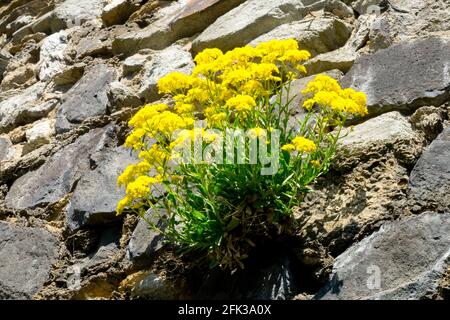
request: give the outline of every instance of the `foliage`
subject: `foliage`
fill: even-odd
[[[162,230],[166,238],[179,246],[184,252],[195,251],[205,255],[212,264],[227,268],[244,267],[243,262],[258,238],[272,235],[290,217],[292,207],[298,204],[316,178],[328,170],[333,159],[340,133],[348,115],[363,115],[367,113],[365,95],[352,89],[342,89],[335,79],[322,75],[317,76],[302,93],[307,97],[303,108],[292,105],[291,82],[306,72],[302,63],[311,57],[307,51],[299,49],[296,40],[273,40],[254,47],[247,46],[224,53],[217,49],[206,49],[195,57],[196,67],[191,75],[174,72],[161,79],[158,84],[160,93],[169,95],[174,103],[146,105],[129,121],[132,131],[125,144],[139,153],[140,162],[127,168],[118,179],[118,184],[126,187],[126,195],[117,206],[118,215],[126,209],[137,211],[142,217],[150,207],[155,214],[163,209],[167,227]],[[298,122],[292,121],[292,111],[305,113]],[[260,156],[258,161],[255,150]]]

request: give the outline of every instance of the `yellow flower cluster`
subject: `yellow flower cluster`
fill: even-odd
[[[301,153],[305,153],[310,154],[316,151],[317,147],[315,143],[311,140],[304,137],[298,136],[293,139],[291,143],[285,145],[280,148],[284,151],[292,152],[293,151],[297,151]]]
[[[311,110],[316,104],[321,108],[328,108],[333,111],[339,113],[356,114],[362,116],[367,115],[366,98],[365,93],[354,91],[356,90],[350,88],[342,89],[337,80],[325,75],[317,75],[314,80],[308,83],[306,88],[301,93],[308,96],[311,97],[304,102],[304,109]]]

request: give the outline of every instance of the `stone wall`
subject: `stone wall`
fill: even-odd
[[[448,298],[450,239],[450,121],[450,3],[445,0],[203,0],[13,0],[0,6],[0,299],[124,299],[133,298],[170,299],[200,297],[278,299],[393,299]],[[325,71],[347,86],[367,93],[369,116],[350,122],[354,126],[340,144],[337,161],[329,174],[321,178],[294,213],[298,223],[297,238],[269,249],[274,253],[249,266],[249,271],[232,276],[214,272],[202,274],[174,256],[158,235],[148,229],[145,222],[132,215],[117,217],[114,208],[124,191],[116,187],[116,178],[127,165],[136,161],[136,157],[122,146],[128,129],[126,123],[141,105],[161,99],[156,89],[157,80],[171,71],[190,72],[194,66],[193,56],[204,48],[215,47],[226,50],[247,44],[254,45],[266,40],[294,38],[314,56],[307,64],[308,77]],[[305,78],[292,83],[296,91],[306,85]],[[294,101],[300,113],[301,97]]]

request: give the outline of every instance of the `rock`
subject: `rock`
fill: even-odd
[[[75,26],[80,26],[86,22],[100,17],[103,9],[104,4],[103,0],[66,0],[57,6],[51,14],[50,19],[50,27],[53,33],[61,30]]]
[[[317,18],[305,19],[300,21],[296,21],[282,25],[257,38],[249,43],[250,45],[255,46],[260,43],[275,39],[288,39],[293,38],[297,40],[301,48],[310,51],[312,55],[328,52],[336,49],[344,45],[349,38],[352,31],[351,26],[341,20],[337,19],[332,16],[321,16]]]
[[[354,17],[354,13],[352,8],[348,6],[343,2],[338,0],[328,0],[324,9],[324,11],[329,12],[338,17],[343,19],[348,18],[352,18]]]
[[[173,300],[186,299],[190,297],[190,294],[185,283],[182,279],[171,279],[163,275],[161,275],[152,271],[141,271],[131,275],[124,280],[121,285],[122,288],[126,288],[130,293],[131,299],[165,300]]]
[[[450,96],[450,75],[449,70],[450,56],[445,53],[450,51],[450,39],[430,38],[395,45],[387,49],[381,50],[374,54],[360,57],[346,76],[342,80],[342,84],[346,87],[352,87],[367,94],[368,112],[373,115],[393,110],[413,110],[424,105],[437,107],[444,103]]]
[[[33,208],[42,205],[55,203],[72,191],[75,185],[85,172],[90,172],[91,162],[91,157],[95,152],[99,152],[112,144],[113,127],[109,126],[101,129],[94,129],[79,138],[73,143],[66,146],[55,154],[44,164],[36,170],[27,173],[15,181],[11,187],[5,199],[6,206],[10,208],[20,209]],[[28,191],[33,189],[33,193]]]
[[[358,1],[354,1],[351,5],[354,10],[361,15],[366,14],[375,13],[373,12],[379,9],[381,13],[381,5],[383,1],[384,0],[356,0]]]
[[[106,114],[109,104],[107,93],[110,84],[116,76],[115,70],[100,63],[84,74],[77,84],[68,91],[63,98],[63,103],[59,108],[57,113],[56,128],[58,133],[64,132],[70,130],[73,126],[82,122],[87,118]]]
[[[136,54],[132,56],[131,56],[124,60],[122,67],[124,76],[127,76],[142,69],[142,68],[149,59],[152,56],[140,54]]]
[[[127,258],[136,266],[142,266],[148,265],[155,259],[155,253],[163,247],[163,236],[155,230],[151,229],[147,221],[141,218],[138,223],[130,239],[127,249]],[[165,221],[158,216],[155,216],[153,211],[149,210],[146,214],[145,218],[153,223],[155,223],[158,228],[163,229],[165,228]],[[163,211],[159,214],[165,215]]]
[[[125,23],[132,13],[139,9],[139,4],[131,2],[127,0],[112,0],[104,7],[102,12],[101,17],[103,21],[106,26],[111,26],[117,24],[121,24]]]
[[[65,62],[64,51],[66,50],[68,41],[67,37],[67,33],[64,31],[60,31],[45,38],[42,43],[40,53],[40,59],[38,64],[39,74],[39,79],[42,81],[48,81],[53,78],[53,76],[59,73],[63,70],[65,66]]]
[[[344,129],[339,144],[338,152],[341,153],[341,158],[340,165],[344,165],[347,163],[361,161],[371,157],[375,158],[386,153],[391,149],[394,153],[396,158],[404,164],[413,164],[420,155],[422,151],[424,144],[419,134],[415,132],[407,118],[403,116],[398,112],[393,112],[387,113],[371,119],[348,129]]]
[[[30,299],[43,287],[45,282],[49,279],[52,264],[56,262],[58,251],[58,244],[57,239],[54,235],[43,229],[37,228],[24,228],[0,221],[0,259],[2,262],[0,265],[0,298],[16,300]]]
[[[53,76],[53,82],[57,85],[71,85],[76,83],[83,76],[85,67],[84,64],[79,63],[65,68]]]
[[[101,160],[96,164],[96,168],[83,174],[77,184],[67,208],[67,227],[72,231],[83,227],[109,223],[121,219],[116,214],[116,205],[125,195],[125,190],[117,185],[117,178],[125,169],[129,165],[137,162],[137,157],[130,156],[130,151],[120,147],[109,151],[105,151],[101,156]]]
[[[314,192],[306,194],[301,204],[293,211],[299,226],[299,236],[306,241],[318,241],[327,248],[331,255],[335,256],[341,253],[353,243],[377,229],[382,221],[390,219],[399,213],[397,209],[406,198],[408,183],[408,172],[391,153],[384,152],[376,156],[375,155],[358,163],[352,167],[343,170],[340,158],[335,161],[336,170],[345,171],[340,173],[331,172],[326,178],[320,179],[313,185]]]
[[[268,0],[248,0],[219,18],[207,28],[193,41],[192,48],[193,53],[197,53],[206,48],[218,48],[227,51],[236,47],[243,46],[259,36],[283,24],[300,20],[306,16],[309,12],[323,9],[324,5],[324,1],[308,1],[309,5],[304,5],[301,1],[293,0],[272,1]]]
[[[30,85],[36,82],[36,74],[34,65],[30,64],[20,66],[20,67],[10,72],[6,72],[3,79],[1,83],[0,89],[6,91],[12,89],[22,88]]]
[[[10,149],[12,146],[11,140],[10,140],[8,136],[0,136],[0,162],[8,159],[10,157],[8,157],[10,150]]]
[[[425,150],[411,173],[410,178],[409,193],[410,203],[418,205],[424,209],[429,209],[439,211],[448,211],[450,207],[450,164],[448,160],[450,155],[450,129],[448,126]]]
[[[412,40],[413,39],[424,37],[450,35],[450,19],[448,12],[450,9],[450,3],[447,1],[423,0],[396,0],[390,2],[387,7],[390,9],[380,14],[376,7],[372,7],[367,10],[369,12],[374,12],[378,15],[370,33],[370,45],[371,49],[376,50],[389,47],[393,44]]]
[[[343,254],[336,258],[329,283],[316,295],[314,299],[331,300],[337,299],[342,300],[366,299],[387,300],[417,300],[425,298],[436,290],[450,262],[450,213],[440,214],[429,212],[416,216],[411,216],[404,219],[383,225],[380,230],[346,250]]]
[[[7,66],[9,62],[10,56],[9,54],[6,54],[2,52],[0,52],[0,82],[3,78],[3,74],[6,69]]]
[[[175,71],[190,74],[194,67],[194,63],[191,54],[178,45],[174,45],[170,47],[155,53],[152,57],[150,61],[146,63],[141,73],[141,79],[139,87],[139,95],[147,101],[145,102],[151,102],[156,100],[160,97],[157,91],[157,83],[159,79],[168,74]]]
[[[133,108],[141,106],[142,102],[138,95],[133,91],[133,89],[118,81],[115,81],[110,84],[110,87],[108,93],[108,97],[111,103],[111,107],[109,111],[112,114],[125,108]]]
[[[45,144],[50,143],[51,138],[55,135],[54,120],[47,119],[37,123],[33,125],[30,129],[26,130],[26,136],[27,142],[24,148],[23,153],[27,153],[36,149]]]
[[[412,124],[416,129],[421,130],[429,141],[433,140],[442,132],[444,128],[443,124],[445,116],[444,111],[440,108],[430,106],[422,107],[415,111],[410,120]]]
[[[51,102],[39,103],[41,97],[42,97],[46,84],[39,82],[0,102],[0,133],[5,133],[18,126],[32,122],[46,115],[51,108],[46,105],[46,104]]]
[[[243,2],[244,0],[185,0],[175,2],[158,10],[154,15],[152,23],[142,30],[132,32],[126,35],[118,37],[113,43],[113,51],[115,54],[122,53],[129,55],[135,53],[141,49],[149,48],[159,50],[163,49],[180,39],[192,36],[202,31],[226,12]]]

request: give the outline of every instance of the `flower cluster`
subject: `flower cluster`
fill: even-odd
[[[127,167],[118,179],[118,184],[126,188],[126,195],[117,205],[118,215],[128,209],[143,214],[149,208],[157,206],[166,210],[169,222],[165,236],[189,250],[205,250],[219,265],[231,268],[242,265],[255,236],[260,236],[269,220],[276,224],[281,215],[289,215],[301,192],[328,168],[333,157],[339,133],[333,135],[333,126],[342,127],[348,115],[367,115],[365,95],[352,89],[343,89],[335,79],[319,74],[302,93],[308,97],[304,105],[308,116],[298,124],[301,131],[297,132],[289,125],[292,100],[290,96],[291,81],[307,73],[302,63],[311,57],[309,52],[299,49],[297,40],[269,40],[254,47],[246,46],[225,53],[218,49],[205,49],[194,58],[196,65],[191,75],[173,72],[160,79],[158,83],[159,93],[167,97],[171,103],[146,105],[137,112],[128,123],[132,130],[124,144],[138,153],[140,162]],[[269,156],[277,156],[275,167],[281,169],[269,177],[259,174],[263,164],[248,161],[244,164],[210,164],[206,162],[179,163],[179,147],[190,149],[198,138],[202,152],[223,139],[218,139],[217,130],[224,132],[229,129],[241,129],[257,142],[260,151],[267,146],[270,150],[265,150]],[[201,118],[201,128],[195,125]],[[306,123],[313,117],[312,126]]]

